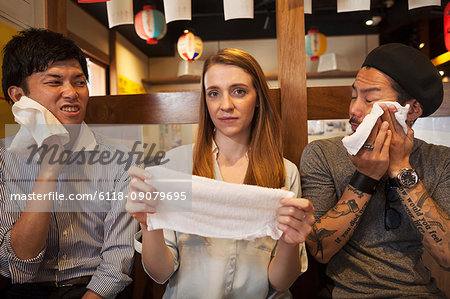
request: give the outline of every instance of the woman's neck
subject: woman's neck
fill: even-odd
[[[217,134],[214,138],[216,144],[219,150],[219,156],[223,162],[234,164],[244,156],[245,156],[248,150],[250,136],[243,136],[240,138],[231,138],[221,134]]]

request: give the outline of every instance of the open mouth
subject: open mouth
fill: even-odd
[[[81,109],[80,108],[79,106],[64,106],[59,109],[65,112],[77,112]]]

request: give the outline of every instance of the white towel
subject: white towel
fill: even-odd
[[[390,105],[394,105],[397,109],[395,116],[397,120],[402,127],[406,135],[407,129],[406,120],[409,109],[409,104],[402,106],[397,102],[392,102],[378,102],[374,104],[371,112],[367,115],[366,115],[361,123],[353,134],[342,139],[343,144],[346,148],[349,154],[356,155],[367,139],[378,118],[384,113],[382,109],[379,105],[381,104],[385,104],[389,107]]]
[[[157,212],[153,214],[147,214],[147,225],[149,230],[160,229],[168,229],[180,232],[194,234],[206,237],[217,238],[227,238],[241,240],[250,240],[261,237],[269,236],[276,240],[280,238],[283,233],[277,227],[277,209],[281,206],[279,202],[281,198],[289,198],[294,197],[294,193],[290,191],[260,187],[251,185],[236,184],[224,182],[197,176],[183,174],[160,166],[146,168],[152,175],[152,179],[146,182],[152,185],[157,191],[165,193],[182,190],[184,188],[188,193],[192,191],[192,200],[187,202],[192,206],[192,211],[164,212],[158,212],[162,205],[174,204],[174,201],[163,200],[158,202]],[[187,180],[179,179],[184,176]]]
[[[12,111],[15,117],[16,122],[21,125],[19,132],[13,140],[8,148],[9,151],[21,153],[30,145],[35,144],[40,147],[45,139],[53,135],[59,136],[63,145],[69,142],[69,134],[67,130],[51,112],[39,103],[23,95],[21,99],[12,106]]]

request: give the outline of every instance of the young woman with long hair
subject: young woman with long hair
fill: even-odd
[[[172,163],[178,163],[178,167],[195,175],[228,182],[274,188],[285,188],[299,195],[300,187],[298,170],[294,164],[282,157],[281,122],[274,104],[270,99],[268,88],[262,69],[254,58],[246,52],[235,49],[224,49],[207,59],[203,68],[201,88],[201,100],[198,135],[195,145],[182,146],[169,153]],[[267,236],[250,241],[242,240],[207,238],[195,235],[165,230],[147,230],[145,213],[131,213],[140,223],[142,230],[142,257],[144,269],[158,284],[169,280],[164,298],[246,298],[289,297],[288,289],[300,274],[306,270],[307,262],[304,243],[313,223],[313,208],[308,200],[300,198],[280,199],[281,206],[278,210],[278,227],[283,233],[278,242]],[[150,192],[153,188],[142,181],[151,176],[143,169],[133,168],[129,171],[132,178],[128,192]]]

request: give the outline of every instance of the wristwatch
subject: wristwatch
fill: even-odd
[[[414,169],[404,168],[399,171],[399,172],[396,177],[388,179],[391,185],[391,186],[398,187],[409,188],[413,187],[418,183],[419,179],[417,173]]]

